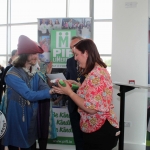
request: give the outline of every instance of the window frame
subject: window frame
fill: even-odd
[[[38,20],[37,22],[33,22],[19,23],[11,23],[11,13],[10,15],[11,3],[14,1],[12,0],[7,0],[7,23],[5,24],[0,24],[0,27],[5,26],[6,28],[6,54],[0,54],[0,58],[2,56],[6,57],[6,62],[8,62],[8,60],[11,54],[10,55],[11,51],[11,47],[10,45],[11,43],[11,28],[12,26],[23,25],[37,25],[38,27]],[[93,39],[94,35],[94,30],[93,26],[95,22],[112,22],[112,19],[94,19],[94,0],[89,0],[89,18],[90,16],[92,20],[91,25],[91,27],[93,32],[91,34],[91,39]],[[69,16],[69,3],[69,2],[70,1],[66,0],[66,16],[65,16],[67,19],[68,15],[70,18],[71,16]],[[108,57],[106,56],[112,57],[112,54],[99,54],[103,57]],[[6,63],[5,65],[7,65]]]

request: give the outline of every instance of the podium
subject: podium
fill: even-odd
[[[120,132],[119,141],[119,145],[118,150],[124,150],[124,122],[125,106],[125,93],[134,89],[137,88],[149,89],[150,87],[150,86],[145,86],[133,84],[126,84],[118,82],[113,82],[113,84],[119,86],[120,88],[120,93],[116,94],[119,96],[120,96],[120,120],[119,125],[121,133]]]

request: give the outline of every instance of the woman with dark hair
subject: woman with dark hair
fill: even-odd
[[[113,91],[112,81],[110,75],[106,69],[107,65],[101,59],[96,46],[94,42],[90,39],[84,39],[75,44],[73,50],[75,60],[78,62],[79,66],[84,69],[83,75],[87,76],[82,84],[75,81],[67,80],[69,81],[64,81],[66,84],[65,88],[59,84],[59,87],[54,87],[56,92],[65,94],[69,96],[78,106],[78,111],[81,117],[80,120],[80,127],[83,132],[84,150],[110,150],[117,145],[118,137],[120,133],[118,124],[116,116],[113,110],[114,107],[112,103]],[[70,82],[71,83],[78,84],[79,88],[76,94],[69,86]]]
[[[53,23],[51,19],[49,19],[47,26],[47,27],[49,34],[51,34],[51,30],[53,30]]]
[[[59,19],[56,19],[53,27],[55,28],[53,29],[61,29],[61,25],[60,24]]]

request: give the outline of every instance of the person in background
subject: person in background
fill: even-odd
[[[8,146],[9,150],[16,150],[20,149],[31,150],[35,149],[36,140],[38,139],[37,124],[38,101],[45,99],[50,99],[55,91],[51,87],[51,90],[48,85],[36,71],[36,70],[32,69],[35,64],[37,63],[38,59],[38,53],[43,53],[43,49],[39,46],[33,41],[29,38],[26,36],[22,35],[19,37],[18,44],[18,56],[13,62],[13,67],[10,68],[5,77],[5,81],[7,86],[6,88],[5,95],[6,95],[5,104],[6,111],[2,113],[6,114],[7,124],[7,129],[5,134],[2,140],[2,144],[5,146]]]
[[[15,49],[16,50],[12,50],[11,54],[11,58],[9,59],[10,61],[9,60],[9,65],[5,68],[3,73],[2,76],[2,82],[4,90],[5,93],[6,85],[5,80],[4,79],[6,74],[9,69],[13,66],[12,63],[17,56],[17,50]]]
[[[80,128],[79,121],[80,123],[80,116],[77,110],[78,108],[78,107],[74,101],[70,98],[69,97],[68,104],[68,108],[70,119],[73,135],[76,148],[76,150],[83,150],[83,141],[82,132]],[[67,60],[66,79],[69,79],[77,81],[82,83],[84,79],[84,76],[82,76],[82,69],[81,71],[77,63],[77,62],[74,58],[74,56],[70,58]],[[70,47],[73,53],[73,48],[76,43],[83,39],[84,38],[77,36],[75,36],[71,38]]]
[[[4,68],[1,64],[0,66],[0,101],[1,103],[3,92],[3,86],[2,79],[2,75],[4,71]]]
[[[11,55],[11,56],[8,62],[8,67],[7,65],[5,69],[4,67],[4,70],[2,74],[1,81],[3,88],[3,92],[5,92],[6,88],[6,84],[4,79],[7,72],[13,65],[12,64],[13,60],[17,57],[17,50],[15,49],[16,50],[12,50]],[[2,107],[4,99],[4,93],[1,98],[1,104],[0,109],[2,109]],[[2,144],[1,146],[1,150],[4,150],[4,146]],[[1,144],[1,140],[0,138],[0,142]]]
[[[40,26],[40,30],[42,34],[46,34],[47,32],[47,27],[46,20],[44,19],[42,19],[42,22]]]
[[[37,116],[38,122],[38,137],[39,149],[42,150],[46,150],[48,141],[48,138],[53,139],[57,137],[56,128],[54,118],[52,107],[52,101],[51,103],[50,99],[43,99],[45,100],[41,100],[37,103],[39,103],[38,108],[38,118]],[[52,70],[52,62],[48,63],[45,63],[45,67],[42,69],[43,68],[38,67],[38,73],[49,86],[50,88],[51,86],[50,79],[46,77],[46,74],[50,74]],[[39,60],[38,63],[39,66],[42,66],[39,64],[43,63],[42,64],[44,63]],[[41,69],[43,70],[41,72],[40,68]],[[37,68],[37,65],[36,66]]]
[[[73,23],[71,18],[68,23],[69,30],[70,29],[74,28],[73,27]]]
[[[58,19],[56,19],[53,27],[55,29],[61,29],[61,27],[60,23]]]
[[[51,19],[49,19],[47,26],[47,27],[49,34],[51,34],[51,30],[53,30],[53,23]]]
[[[75,60],[79,63],[79,67],[84,69],[83,75],[86,75],[85,81],[81,84],[75,81],[64,81],[66,84],[65,88],[58,83],[59,87],[54,87],[56,92],[58,93],[62,92],[70,97],[78,106],[78,111],[81,117],[80,120],[80,127],[83,132],[83,139],[84,143],[83,148],[85,150],[112,150],[117,144],[118,138],[120,133],[117,119],[113,109],[114,108],[112,100],[113,94],[113,86],[111,78],[106,68],[106,64],[102,60],[99,54],[96,46],[94,42],[90,39],[85,39],[80,41],[74,45],[73,49]],[[69,84],[71,84],[73,83],[79,86],[77,93],[73,92]]]
[[[11,65],[12,62],[12,58],[9,58],[8,63],[8,65]]]

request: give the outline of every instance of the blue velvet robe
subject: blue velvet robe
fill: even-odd
[[[6,95],[7,97],[7,104],[6,113],[7,125],[7,129],[6,133],[3,138],[3,145],[7,146],[10,145],[22,148],[28,148],[33,145],[37,138],[38,138],[37,131],[37,116],[38,104],[38,100],[49,99],[51,98],[51,94],[50,96],[49,91],[50,90],[48,86],[36,72],[31,78],[22,68],[20,68],[12,67],[7,73],[6,78],[5,76],[5,81],[7,85]]]

